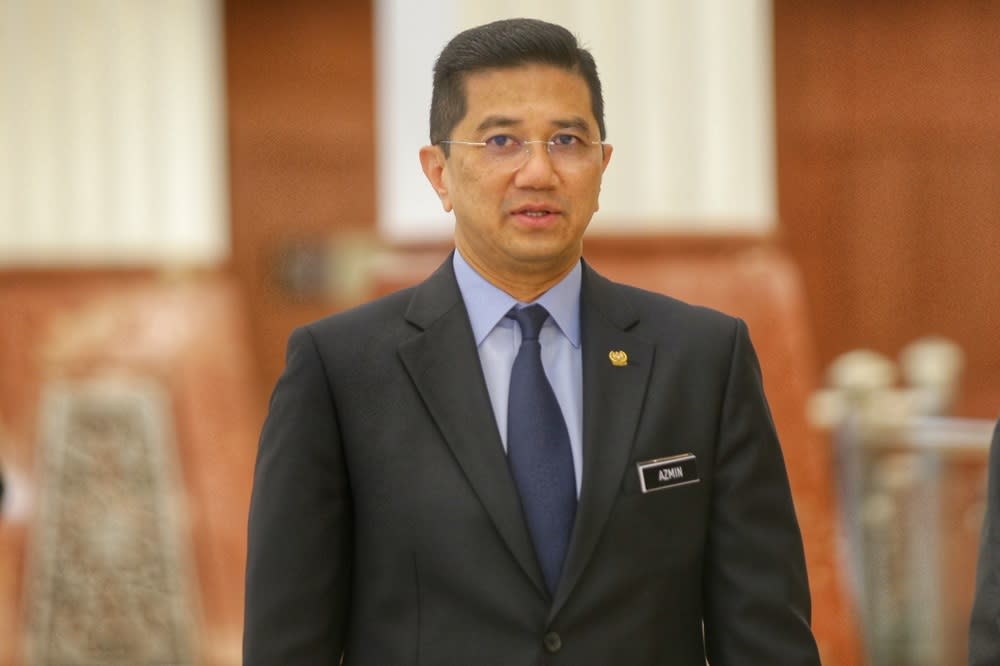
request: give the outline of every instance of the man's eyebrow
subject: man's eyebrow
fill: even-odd
[[[589,134],[591,131],[590,125],[583,117],[575,116],[568,119],[560,119],[553,121],[553,124],[560,128],[566,129],[567,128],[576,128]]]
[[[496,115],[487,116],[476,128],[477,133],[487,130],[500,127],[505,128],[517,126],[523,124],[523,120],[507,116]],[[590,125],[582,116],[574,116],[564,119],[555,119],[551,121],[552,125],[560,129],[574,128],[590,134],[592,129]]]
[[[487,117],[477,126],[476,130],[481,131],[498,127],[510,127],[521,124],[522,121],[514,118],[505,116],[492,115]]]

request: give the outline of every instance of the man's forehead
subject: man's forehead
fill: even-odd
[[[580,71],[547,64],[529,64],[510,67],[492,68],[467,72],[463,78],[466,112],[463,122],[471,124],[477,131],[498,127],[515,127],[529,123],[545,122],[555,128],[576,128],[590,132],[595,131],[597,126],[592,110],[590,89]]]
[[[578,68],[568,68],[553,64],[545,63],[525,63],[516,65],[480,68],[464,72],[462,76],[463,87],[467,89],[471,83],[475,87],[503,82],[524,81],[535,78],[555,78],[570,81],[581,86],[589,91],[586,80]]]

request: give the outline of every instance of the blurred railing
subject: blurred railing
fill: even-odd
[[[896,385],[897,366],[873,352],[852,352],[838,359],[829,369],[830,388],[813,397],[813,420],[830,428],[833,436],[844,539],[851,581],[864,631],[867,656],[871,666],[948,666],[965,663],[968,622],[973,596],[976,559],[986,493],[986,466],[993,421],[986,419],[962,419],[948,416],[961,370],[962,352],[949,342],[940,339],[919,341],[905,351],[900,363],[904,382]]]

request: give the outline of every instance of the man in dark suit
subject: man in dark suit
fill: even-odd
[[[1000,663],[1000,420],[995,427],[989,454],[986,509],[981,536],[979,555],[977,566],[975,598],[971,616],[968,666],[995,666]]]
[[[420,151],[423,170],[447,211],[455,213],[455,252],[425,283],[295,330],[261,437],[250,512],[244,648],[245,664],[300,664],[502,666],[546,664],[654,666],[798,666],[818,664],[803,551],[783,461],[762,388],[760,370],[744,324],[738,319],[604,279],[582,260],[582,235],[597,208],[601,179],[613,151],[606,143],[600,85],[592,56],[562,27],[520,18],[463,31],[446,46],[435,66],[430,145]]]

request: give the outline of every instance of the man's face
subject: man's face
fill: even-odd
[[[577,159],[567,161],[549,154],[544,144],[529,144],[530,155],[523,164],[499,163],[490,157],[492,150],[484,147],[452,144],[447,159],[440,147],[426,146],[420,153],[425,173],[441,199],[444,209],[455,213],[455,243],[468,262],[488,279],[501,286],[526,281],[553,282],[570,270],[582,254],[582,236],[598,206],[601,178],[611,156],[611,146],[591,145],[600,138],[587,84],[579,74],[551,65],[532,65],[473,72],[464,76],[467,112],[452,132],[450,140],[501,143],[511,137],[524,141],[546,141],[560,132],[560,141],[580,141],[587,144]]]

